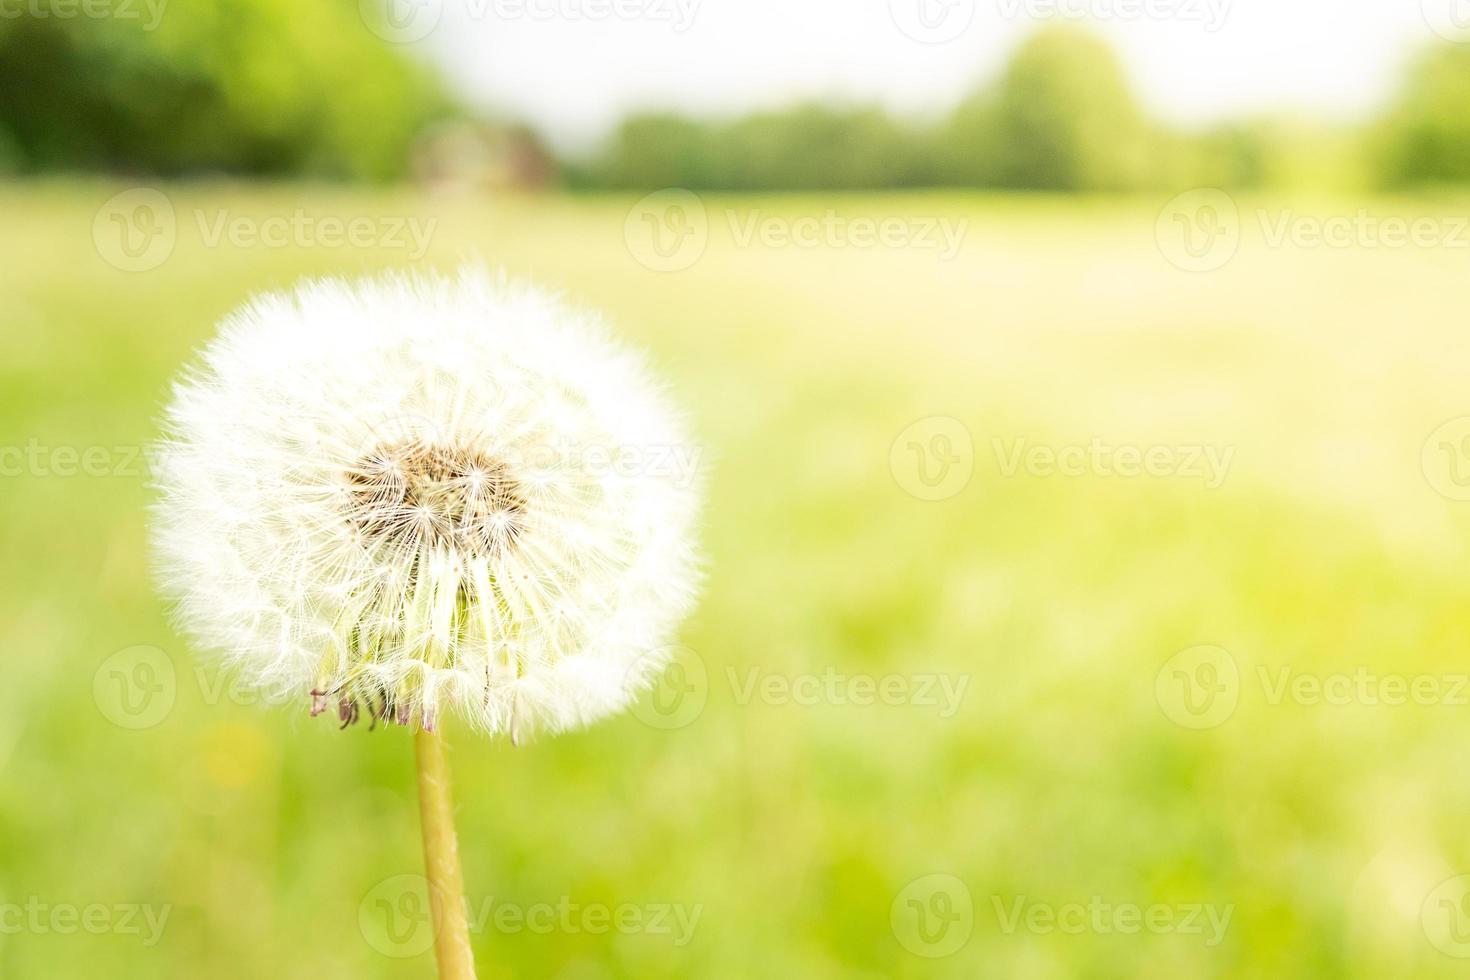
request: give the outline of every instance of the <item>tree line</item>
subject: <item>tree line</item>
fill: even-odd
[[[513,181],[561,183],[575,189],[781,191],[964,187],[1061,192],[1116,192],[1190,186],[1266,187],[1329,171],[1383,189],[1470,182],[1470,46],[1447,44],[1422,52],[1384,117],[1354,132],[1265,119],[1187,132],[1153,121],[1138,102],[1113,51],[1099,38],[1077,27],[1045,27],[1023,43],[1001,73],[936,122],[901,119],[877,107],[807,104],[718,122],[658,111],[628,117],[596,152],[559,159],[528,128],[472,121],[429,69],[364,30],[352,5],[310,0],[195,0],[173,6],[147,30],[90,18],[0,18],[0,173],[113,172],[167,176],[216,173],[256,177],[313,177],[383,181],[454,169],[461,158],[490,159]]]

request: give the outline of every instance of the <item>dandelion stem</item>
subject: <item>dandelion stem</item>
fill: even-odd
[[[454,823],[450,771],[442,737],[438,733],[421,729],[416,732],[415,741],[423,844],[435,938],[435,950],[440,980],[475,980],[474,962],[469,940],[464,887]]]

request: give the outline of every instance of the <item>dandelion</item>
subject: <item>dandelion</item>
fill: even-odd
[[[699,495],[692,474],[672,461],[694,459],[686,433],[641,357],[611,340],[597,316],[574,311],[544,292],[465,269],[456,277],[391,276],[359,282],[324,280],[256,298],[231,316],[175,386],[156,460],[158,490],[154,531],[160,578],[186,634],[264,693],[296,698],[312,716],[332,713],[338,723],[399,724],[415,728],[426,851],[443,976],[471,976],[443,749],[436,731],[447,713],[488,734],[522,738],[581,726],[623,708],[666,664],[660,653],[694,600],[698,572],[691,542]]]

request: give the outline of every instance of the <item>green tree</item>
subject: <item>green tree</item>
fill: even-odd
[[[877,108],[837,109],[810,103],[781,111],[754,114],[738,121],[720,134],[723,184],[732,188],[756,190],[871,189],[911,186],[928,182],[932,178],[919,134],[907,129]]]
[[[958,109],[947,128],[945,157],[950,177],[962,184],[1059,191],[1122,190],[1149,185],[1150,128],[1135,101],[1118,60],[1105,42],[1086,32],[1069,26],[1043,29],[1022,45],[994,89],[982,91]]]
[[[200,171],[389,178],[404,170],[413,139],[427,122],[449,108],[433,76],[381,42],[358,17],[356,5],[320,0],[192,0],[165,6],[154,24],[145,4],[136,5],[140,18],[41,17],[0,20],[0,130],[9,131],[28,169],[124,170],[168,175]]]
[[[715,138],[710,126],[673,113],[648,113],[627,118],[619,127],[605,153],[583,168],[570,168],[572,181],[578,185],[650,190],[672,187],[700,189],[716,186]]]
[[[1413,66],[1401,96],[1377,130],[1372,154],[1378,183],[1394,189],[1416,185],[1470,181],[1470,47],[1450,44],[1430,49]]]
[[[621,124],[604,155],[583,169],[579,183],[630,189],[685,188],[750,190],[863,189],[908,186],[932,180],[922,135],[906,129],[881,110],[870,108],[838,109],[810,104],[777,111],[756,113],[726,124],[706,124],[675,114],[657,113],[635,116]]]

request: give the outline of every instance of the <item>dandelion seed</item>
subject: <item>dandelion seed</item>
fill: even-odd
[[[518,744],[538,728],[559,731],[593,721],[624,706],[663,664],[655,656],[693,602],[697,577],[691,540],[697,489],[655,469],[633,475],[594,462],[640,451],[646,460],[687,443],[685,432],[639,357],[609,340],[596,317],[572,311],[545,293],[467,271],[454,278],[393,276],[356,283],[328,279],[257,299],[227,319],[197,365],[176,384],[157,458],[156,548],[161,576],[185,630],[261,689],[296,691],[313,718],[335,704],[342,729],[360,720],[418,726],[415,741],[425,858],[440,975],[445,980],[474,980],[446,757],[437,729],[446,710]]]
[[[572,310],[547,293],[466,270],[454,278],[391,276],[355,283],[329,279],[256,299],[232,316],[175,388],[157,461],[156,548],[165,589],[177,602],[180,622],[203,649],[217,653],[248,682],[273,691],[297,689],[312,716],[335,704],[344,727],[362,715],[430,727],[449,710],[485,732],[516,737],[580,726],[620,709],[662,665],[649,652],[663,647],[691,604],[698,583],[692,537],[698,491],[669,472],[633,473],[598,460],[650,458],[689,444],[686,433],[640,357],[610,340],[597,317]]]

